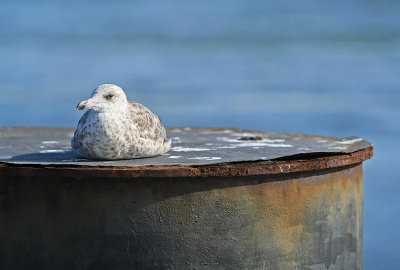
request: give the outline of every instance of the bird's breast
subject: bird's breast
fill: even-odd
[[[113,113],[99,113],[97,116],[98,120],[96,121],[96,125],[97,133],[101,133],[108,141],[118,141],[122,139],[125,142],[132,140],[135,136],[137,132],[135,127],[131,120],[123,114]]]

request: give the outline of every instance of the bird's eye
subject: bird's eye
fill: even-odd
[[[113,94],[109,94],[104,97],[108,100],[110,100],[113,96]]]

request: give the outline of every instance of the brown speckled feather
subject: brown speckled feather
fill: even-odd
[[[161,121],[158,116],[151,112],[148,108],[141,104],[133,102],[129,102],[130,113],[131,119],[137,128],[140,134],[140,137],[147,139],[158,141],[162,141],[163,142],[166,138],[166,132],[164,127]]]

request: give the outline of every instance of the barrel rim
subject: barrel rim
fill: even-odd
[[[161,178],[190,177],[232,177],[283,174],[318,171],[346,166],[360,163],[373,157],[373,145],[364,149],[350,153],[328,153],[316,153],[293,156],[282,160],[263,160],[197,165],[179,165],[135,166],[92,166],[84,165],[42,164],[24,164],[0,162],[0,175],[9,174],[23,176],[36,176],[53,177],[57,176],[79,178],[97,178],[101,177],[110,178]]]

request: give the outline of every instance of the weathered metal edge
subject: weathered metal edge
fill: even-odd
[[[373,146],[351,153],[341,153],[337,155],[326,156],[307,159],[306,155],[303,159],[299,156],[295,160],[279,161],[270,160],[268,161],[249,161],[229,163],[223,163],[203,165],[171,165],[149,166],[98,166],[70,165],[56,164],[52,165],[36,164],[20,164],[0,162],[0,175],[28,176],[30,177],[35,176],[56,177],[58,176],[80,178],[102,177],[111,178],[165,178],[188,177],[223,177],[287,174],[291,173],[317,171],[351,165],[360,163],[373,157]]]

